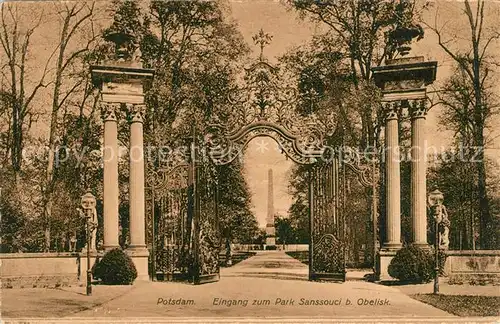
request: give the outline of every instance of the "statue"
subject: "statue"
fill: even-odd
[[[449,245],[449,232],[450,222],[447,211],[446,207],[442,204],[437,204],[439,205],[433,206],[434,212],[434,219],[438,224],[438,233],[435,234],[438,235],[438,244],[440,249],[448,249]]]
[[[70,252],[75,252],[76,250],[77,237],[76,236],[76,231],[73,231],[70,235]]]
[[[95,206],[89,209],[90,210],[91,216],[89,220],[86,220],[90,223],[88,223],[90,234],[90,238],[89,242],[90,248],[91,251],[95,251],[97,250],[96,241],[97,243],[96,236],[97,232],[98,222],[97,212]],[[87,216],[83,210],[79,208],[77,208],[78,211],[80,215],[80,217],[87,218]],[[85,248],[89,248],[86,243]]]

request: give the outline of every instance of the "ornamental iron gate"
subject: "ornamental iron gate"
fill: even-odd
[[[197,284],[219,281],[219,236],[217,206],[217,174],[215,165],[208,160],[203,159],[195,163],[182,163],[169,169],[161,169],[154,172],[148,188],[150,193],[149,198],[148,210],[150,214],[149,220],[151,232],[151,262],[150,266],[153,279],[161,281],[187,281]],[[193,149],[190,161],[197,161]]]
[[[195,218],[193,230],[194,242],[193,282],[196,284],[218,281],[220,277],[219,270],[219,258],[220,244],[217,201],[217,171],[215,166],[211,162],[207,161],[196,167],[194,195],[195,199]]]
[[[328,280],[345,281],[345,221],[344,219],[345,215],[340,207],[343,201],[343,193],[339,184],[339,161],[335,157],[330,163],[321,163],[311,166],[309,173],[309,203],[310,213],[309,217],[310,227],[309,261],[309,280]]]
[[[345,281],[347,267],[360,267],[373,262],[376,253],[374,241],[370,244],[374,236],[376,225],[375,185],[376,185],[374,169],[359,163],[359,157],[354,156],[352,150],[341,149],[329,162],[318,162],[310,166],[309,173],[309,197],[310,213],[309,218],[310,234],[309,257],[309,280],[320,280]]]
[[[193,215],[189,202],[190,190],[190,186],[188,179],[189,165],[181,165],[167,173],[167,170],[160,170],[154,175],[157,177],[150,187],[150,203],[148,204],[151,217],[150,222],[152,230],[152,249],[151,253],[152,259],[151,271],[158,280],[165,280],[169,281],[178,280],[188,280],[190,271],[189,267],[192,252],[191,248],[192,244],[191,230]]]
[[[350,254],[347,248],[346,223],[352,211],[347,209],[347,197],[350,193],[348,172],[353,172],[363,187],[372,188],[372,197],[375,197],[376,168],[363,165],[356,154],[348,161],[335,150],[325,145],[328,137],[333,135],[336,127],[336,112],[330,109],[298,113],[297,108],[301,99],[294,87],[285,82],[296,82],[291,78],[280,75],[279,70],[268,63],[262,53],[264,44],[268,43],[270,37],[261,31],[253,40],[261,46],[261,54],[258,61],[246,70],[242,78],[245,83],[243,87],[237,87],[227,95],[231,107],[230,112],[222,110],[219,116],[216,111],[203,126],[204,136],[202,148],[203,156],[195,156],[194,140],[192,141],[190,157],[184,157],[185,163],[152,174],[151,187],[151,203],[153,250],[152,272],[167,280],[184,279],[197,284],[219,280],[219,237],[217,199],[217,166],[229,164],[242,154],[247,144],[255,137],[264,136],[274,139],[286,156],[295,162],[309,167],[309,222],[310,228],[309,261],[309,280],[345,280],[346,261]],[[376,224],[376,198],[372,199],[372,223]]]

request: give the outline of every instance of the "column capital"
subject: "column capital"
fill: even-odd
[[[108,121],[117,121],[118,119],[121,104],[120,103],[110,102],[101,102],[100,107],[101,105],[101,110],[102,118],[105,122]]]
[[[408,101],[409,105],[409,113],[412,119],[419,118],[425,118],[427,114],[427,109],[426,100],[424,99],[421,99],[417,100],[410,100]]]
[[[398,101],[392,101],[390,102],[383,102],[382,104],[383,108],[383,112],[385,120],[386,121],[393,120],[397,120],[399,117],[400,113],[401,103]]]
[[[128,115],[128,119],[129,123],[134,123],[136,122],[143,123],[146,109],[146,105],[144,104],[126,104],[127,111]]]

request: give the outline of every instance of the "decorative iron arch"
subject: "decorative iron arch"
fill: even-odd
[[[258,60],[249,67],[245,68],[243,77],[244,85],[235,88],[228,94],[228,100],[233,110],[225,117],[214,115],[206,131],[205,142],[208,154],[215,164],[224,165],[232,162],[241,153],[250,140],[259,136],[264,136],[272,138],[278,143],[283,153],[296,163],[303,164],[313,164],[328,151],[324,141],[327,136],[333,129],[333,116],[318,116],[313,113],[306,115],[298,113],[296,107],[300,100],[297,92],[290,79],[283,78],[278,68],[270,64],[262,54],[263,46],[261,46],[261,54]],[[266,35],[261,32],[257,38],[265,39]],[[259,43],[258,39],[253,40]]]
[[[222,136],[218,135],[223,130],[218,126],[212,126],[210,131],[206,138],[209,155],[214,163],[220,165],[229,164],[237,158],[252,139],[263,136],[274,139],[278,144],[282,152],[290,159],[299,164],[310,164],[314,163],[325,154],[327,148],[322,145],[322,134],[316,130],[310,130],[307,135],[301,134],[293,134],[284,126],[267,121],[258,121],[248,125],[236,132]]]

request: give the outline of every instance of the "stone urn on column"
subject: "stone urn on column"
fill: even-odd
[[[140,59],[136,38],[132,31],[126,29],[115,22],[104,34],[105,39],[114,44],[114,50],[108,60],[99,65],[91,65],[91,72],[93,83],[100,89],[104,123],[104,195],[103,199],[104,209],[104,246],[105,250],[119,247],[118,238],[119,233],[118,210],[119,205],[118,168],[118,123],[121,118],[127,118],[130,126],[130,137],[129,158],[130,167],[129,186],[130,220],[130,245],[126,251],[131,257],[137,269],[138,275],[137,280],[148,280],[148,259],[149,255],[145,240],[146,225],[145,221],[144,166],[143,129],[142,125],[145,112],[145,104],[144,100],[145,88],[150,85],[154,75],[154,70],[143,68]]]
[[[382,107],[385,117],[385,158],[386,182],[385,186],[386,206],[386,232],[385,239],[378,254],[377,275],[380,279],[390,279],[387,269],[392,259],[401,246],[401,223],[400,194],[401,190],[399,144],[398,124],[400,116],[409,115],[411,122],[411,197],[412,243],[427,248],[427,201],[426,176],[427,164],[425,130],[425,120],[427,112],[427,86],[435,81],[437,69],[437,61],[426,62],[423,56],[406,57],[410,51],[410,45],[413,38],[422,36],[423,32],[419,26],[398,26],[391,34],[394,39],[395,50],[401,57],[394,59],[386,59],[385,65],[372,68],[373,80],[382,93]]]

